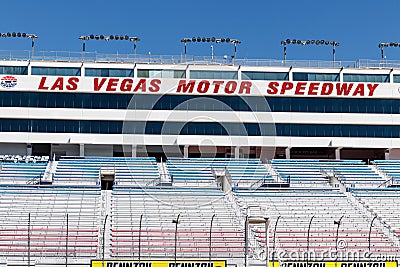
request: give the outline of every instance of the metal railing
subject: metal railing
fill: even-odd
[[[374,60],[364,59],[349,61],[307,60],[291,60],[263,59],[235,58],[212,56],[176,55],[128,54],[109,54],[93,52],[50,51],[36,51],[33,57],[30,50],[0,50],[0,60],[27,61],[43,61],[66,62],[93,62],[116,63],[132,63],[155,64],[182,64],[205,65],[256,66],[267,66],[282,67],[280,66],[295,67],[324,68],[344,68],[359,69],[363,68],[380,69],[385,69],[400,68],[400,60]]]

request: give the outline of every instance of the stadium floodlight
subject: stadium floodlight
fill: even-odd
[[[184,44],[184,54],[185,60],[186,62],[187,48],[187,43],[206,43],[204,42],[210,43],[210,42],[218,44],[223,43],[231,43],[234,47],[234,53],[232,57],[234,64],[234,61],[236,57],[237,49],[237,45],[241,43],[241,41],[239,40],[228,37],[226,38],[225,38],[205,37],[194,37],[190,38],[182,38],[180,42]],[[213,56],[213,50],[212,51],[212,58]],[[212,48],[213,49],[213,45]]]
[[[368,246],[368,251],[370,254],[371,248],[371,234],[372,228],[374,221],[379,217],[375,214],[374,218],[371,221],[369,231]]]
[[[284,63],[286,63],[286,46],[289,44],[306,46],[307,45],[330,45],[332,46],[332,50],[333,62],[337,61],[336,60],[336,47],[340,45],[340,43],[335,41],[321,40],[307,40],[305,41],[297,39],[287,39],[280,42],[283,47],[284,55]]]
[[[132,36],[126,35],[102,35],[104,34],[99,35],[89,34],[91,35],[87,35],[79,36],[79,39],[83,41],[83,52],[85,52],[85,42],[88,40],[104,40],[108,42],[110,40],[116,40],[129,41],[134,43],[133,49],[134,51],[134,55],[136,58],[136,54],[137,42],[140,41],[140,38]]]
[[[178,214],[177,218],[171,221],[175,224],[175,234],[174,241],[175,239],[174,250],[174,261],[176,267],[177,250],[177,235],[178,225],[180,221],[179,222],[180,214]]]
[[[309,223],[307,235],[307,251],[306,249],[307,253],[307,265],[308,267],[309,257],[309,243],[310,231],[312,222],[315,217],[315,215],[313,215],[310,220]]]
[[[31,39],[31,56],[33,59],[34,53],[34,49],[35,39],[39,38],[37,34],[30,34],[18,32],[19,33],[13,32],[8,32],[6,33],[0,33],[0,36],[4,38],[8,38],[12,37],[19,38],[26,38]]]
[[[274,232],[273,241],[273,245],[272,260],[272,265],[274,266],[275,259],[276,249],[275,244],[276,246],[276,236],[277,226],[280,218],[281,218],[280,214],[277,218],[276,222],[275,223]]]
[[[211,264],[212,252],[211,250],[212,246],[212,228],[215,215],[214,213],[211,218],[210,224],[209,237],[209,261]]]
[[[386,58],[384,54],[384,48],[391,47],[400,47],[400,42],[382,42],[378,44],[379,49],[380,47],[381,53],[381,58],[383,62]]]

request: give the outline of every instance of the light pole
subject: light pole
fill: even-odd
[[[177,250],[177,234],[178,226],[180,215],[179,213],[177,217],[177,218],[171,221],[175,224],[175,237],[174,241],[175,239],[174,252],[174,262],[176,267]]]
[[[110,36],[104,35],[97,35],[92,34],[88,35],[83,35],[78,38],[83,41],[83,52],[87,51],[86,50],[85,45],[86,47],[86,41],[91,40],[104,40],[108,42],[108,41],[112,40],[116,40],[129,41],[134,43],[133,49],[134,55],[135,59],[136,58],[136,54],[137,42],[140,41],[140,38],[132,36],[126,35],[108,35]]]
[[[213,45],[209,46],[211,47],[211,59],[213,63],[214,61],[214,46]]]
[[[319,40],[308,40],[304,41],[296,39],[287,39],[280,42],[283,47],[284,55],[284,65],[286,62],[286,46],[290,44],[296,45],[300,45],[304,46],[309,45],[331,45],[332,47],[332,54],[333,62],[337,61],[336,60],[336,47],[340,45],[340,43],[335,41]]]
[[[215,215],[214,213],[211,218],[210,224],[209,237],[209,262],[211,262],[212,254],[212,230],[213,222]]]
[[[13,32],[9,32],[5,33],[0,33],[0,36],[4,38],[16,37],[21,38],[26,38],[31,39],[31,58],[33,58],[34,54],[34,49],[35,39],[36,39],[39,37],[35,34],[29,34],[18,32],[19,33]]]
[[[35,39],[36,39],[39,37],[35,34],[28,34],[27,36],[30,40],[31,38],[31,49],[32,59],[34,56],[34,49]]]
[[[274,229],[273,244],[272,260],[272,264],[274,265],[275,259],[276,249],[275,251],[276,240],[276,236],[277,226],[280,218],[281,218],[280,214],[277,218]]]
[[[201,43],[210,42],[218,44],[221,43],[230,43],[234,45],[233,65],[235,60],[237,51],[237,44],[240,44],[241,42],[240,40],[229,38],[224,38],[206,37],[194,37],[190,38],[185,38],[181,39],[181,43],[185,44],[184,45],[184,56],[186,61],[186,47],[187,43]],[[214,57],[214,55],[213,46],[211,46],[212,50],[212,61]]]
[[[191,38],[185,38],[181,39],[181,41],[184,45],[184,59],[186,63],[187,48],[187,43],[190,43],[191,42]]]
[[[370,254],[371,248],[371,234],[373,223],[377,218],[379,216],[375,215],[373,219],[371,221],[369,231],[368,246],[368,251]]]
[[[141,236],[142,222],[143,214],[141,214],[139,224],[139,238],[138,242],[139,240],[138,245],[138,260],[140,263],[141,257]]]
[[[85,52],[86,50],[86,41],[89,40],[89,36],[80,36],[79,39],[82,40],[82,60],[83,62]]]
[[[234,49],[233,64],[234,64],[236,58],[237,48],[237,44],[239,44],[242,42],[239,40],[233,39],[232,41],[231,39],[231,43],[234,45]]]
[[[103,228],[102,248],[102,267],[104,267],[104,263],[105,251],[105,229],[107,221],[108,215],[107,213],[104,219]]]
[[[309,255],[309,243],[310,231],[312,222],[315,217],[315,215],[313,215],[310,220],[309,223],[307,235],[307,265],[308,267]]]

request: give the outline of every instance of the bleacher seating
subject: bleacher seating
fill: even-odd
[[[48,258],[64,257],[66,253],[65,245],[68,238],[68,254],[71,258],[90,257],[96,257],[98,242],[98,221],[100,205],[100,192],[99,187],[69,187],[14,185],[16,186],[0,186],[0,257],[18,258],[25,257],[28,252],[28,239],[30,243],[29,251],[32,258],[50,257]],[[67,213],[68,215],[68,233],[67,228]]]
[[[330,250],[334,251],[336,246],[336,238],[346,245],[338,248],[338,252],[351,251],[356,252],[360,255],[369,249],[369,236],[370,218],[365,214],[351,205],[345,195],[336,189],[320,188],[298,188],[296,189],[268,190],[254,192],[238,191],[235,193],[237,197],[244,199],[247,206],[259,206],[266,210],[268,216],[271,220],[272,225],[269,229],[269,246],[270,256],[271,258],[274,246],[273,233],[274,227],[278,217],[281,217],[277,225],[275,244],[276,252],[282,252],[287,253],[279,255],[291,255],[309,250],[314,255],[320,256],[325,251]],[[376,255],[384,253],[389,254],[399,253],[400,249],[393,244],[379,229],[375,228],[371,233],[371,248],[370,252]],[[259,229],[255,231],[259,238],[260,242],[265,244],[265,232]],[[341,223],[338,236],[336,236],[337,225],[334,224],[335,219],[337,222],[341,216],[344,216]],[[312,222],[310,230],[309,243],[307,243],[307,239],[308,229],[312,216],[315,216]]]
[[[369,209],[378,216],[381,221],[388,225],[395,232],[400,236],[400,212],[397,207],[400,205],[400,188],[380,188],[360,189],[352,189],[352,191],[359,200]]]
[[[400,182],[400,160],[376,160],[372,162],[378,169],[382,171],[386,174],[388,178],[392,180],[391,183],[394,184],[399,184]]]
[[[0,178],[0,184],[20,184],[35,183],[39,183],[46,169],[47,163],[43,162],[32,163],[32,162],[27,163],[24,161],[20,161],[16,162],[11,161],[1,163]]]
[[[183,183],[185,185],[200,183],[204,184],[205,183],[213,184],[215,180],[213,173],[214,170],[224,170],[230,177],[233,183],[238,187],[247,187],[261,180],[266,183],[275,181],[271,174],[267,170],[260,160],[256,159],[233,159],[229,158],[225,159],[201,158],[186,158],[184,159],[181,158],[177,159],[167,159],[167,166],[175,184]]]
[[[141,258],[159,257],[164,258],[173,258],[175,253],[174,246],[176,224],[172,222],[180,215],[177,227],[177,258],[208,258],[210,249],[209,242],[209,234],[212,215],[215,214],[212,230],[212,243],[211,252],[213,257],[224,258],[243,258],[244,248],[244,234],[240,224],[232,208],[226,200],[223,194],[219,189],[213,188],[151,187],[146,188],[119,188],[113,190],[111,207],[112,221],[112,257],[127,257],[139,254],[139,234],[141,238]],[[140,219],[143,215],[141,231],[140,230]]]
[[[387,233],[388,229],[400,234],[398,212],[392,208],[400,204],[400,189],[375,189],[385,180],[374,167],[369,166],[360,161],[344,160],[273,160],[269,166],[256,159],[169,159],[164,163],[157,163],[155,158],[74,158],[64,157],[57,161],[29,163],[24,160],[3,161],[0,177],[0,258],[9,260],[26,257],[29,239],[29,250],[33,260],[45,259],[49,262],[57,261],[66,255],[65,245],[68,241],[68,256],[76,262],[88,264],[91,258],[101,257],[103,233],[105,238],[105,257],[115,259],[137,258],[140,250],[142,259],[172,259],[175,254],[175,236],[177,258],[197,259],[209,257],[210,249],[212,258],[228,259],[229,264],[243,265],[245,250],[245,220],[249,207],[256,206],[263,210],[262,217],[270,219],[268,234],[269,260],[274,252],[301,253],[308,249],[318,255],[326,251],[335,250],[337,239],[342,241],[339,252],[365,252],[371,243],[371,253],[385,255],[398,255],[400,251],[398,243]],[[249,255],[262,254],[266,243],[266,232],[259,226],[252,226],[248,234]],[[35,177],[54,170],[52,183],[43,184],[25,183]],[[220,182],[214,178],[218,172],[226,175],[233,188],[233,192],[222,192]],[[106,190],[100,190],[101,175],[115,176],[114,185]],[[332,188],[326,176],[333,176],[343,182],[347,187]],[[380,217],[373,226],[369,241],[371,213]],[[337,236],[335,222],[342,216],[344,216]],[[172,183],[163,183],[162,175],[171,175]],[[308,237],[308,225],[313,214],[315,216]],[[211,232],[211,247],[210,242],[210,229],[212,216],[215,215]],[[285,260],[284,254],[273,254],[281,260]],[[279,216],[276,234],[273,228]],[[68,213],[69,218],[67,235],[66,217]],[[260,182],[272,184],[263,188]],[[281,178],[291,183],[278,183]],[[275,188],[281,184],[285,184],[286,188]],[[179,216],[178,224],[172,222]]]
[[[78,184],[95,185],[99,183],[101,172],[115,174],[115,184],[119,186],[144,185],[152,181],[160,178],[155,158],[84,158],[80,159],[70,158],[62,158],[58,163],[55,175],[54,176],[54,182],[58,184]]]
[[[385,180],[369,166],[360,160],[315,160],[303,159],[297,160],[272,160],[271,162],[273,166],[281,176],[282,178],[291,183],[306,184],[325,184],[329,183],[326,174],[333,175],[341,181],[351,186],[365,186],[378,185],[384,182]]]

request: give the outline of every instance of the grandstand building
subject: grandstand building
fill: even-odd
[[[235,60],[170,58],[93,57],[84,53],[78,58],[36,53],[35,60],[25,60],[11,55],[0,64],[0,266],[93,267],[107,266],[170,267],[206,266],[211,267],[240,266],[396,267],[400,256],[400,182],[400,100],[400,71],[387,62],[293,62]]]
[[[37,56],[37,60],[3,60],[0,64],[1,93],[0,98],[0,154],[13,154],[71,156],[154,156],[158,158],[170,156],[194,157],[202,155],[215,155],[219,157],[250,158],[318,158],[341,159],[400,159],[399,140],[400,127],[398,117],[400,112],[399,95],[400,71],[390,67],[367,67],[375,62],[320,62],[309,64],[302,62],[254,62],[237,60],[233,63],[162,60],[158,59],[139,59],[134,63],[124,62],[124,58],[110,59],[51,58]],[[273,66],[257,66],[253,65],[277,65]]]

